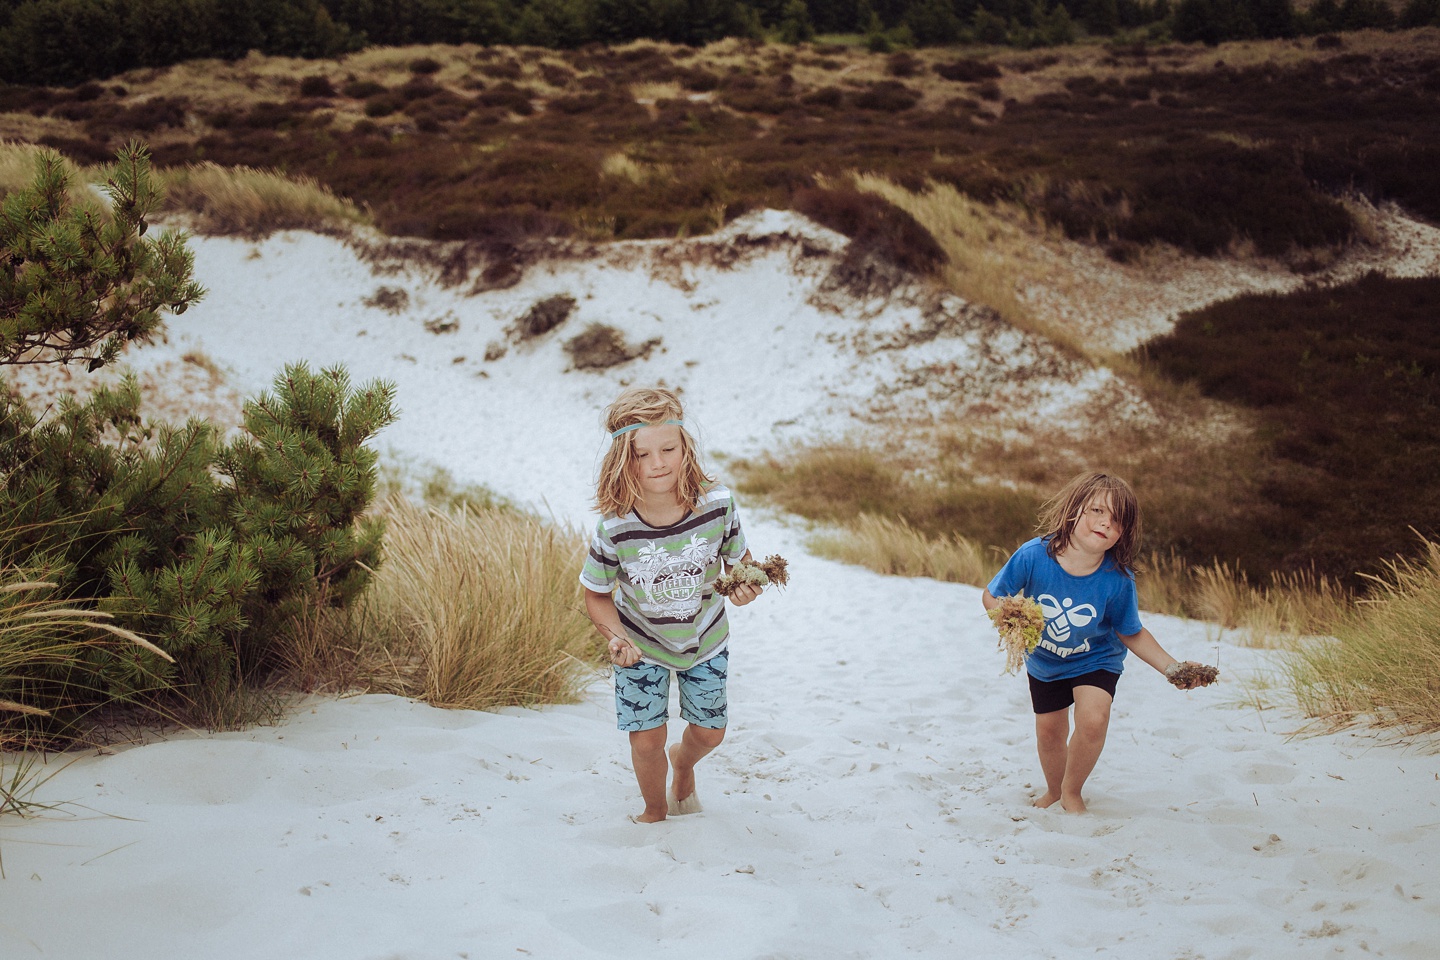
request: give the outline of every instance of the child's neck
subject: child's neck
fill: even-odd
[[[646,522],[652,525],[661,527],[673,525],[685,517],[689,511],[673,494],[659,497],[641,499],[636,505],[636,510]]]
[[[1056,558],[1062,569],[1070,575],[1080,577],[1087,576],[1097,571],[1108,555],[1108,552],[1096,554],[1082,551],[1071,546],[1059,552]]]

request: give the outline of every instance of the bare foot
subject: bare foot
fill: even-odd
[[[1044,809],[1052,805],[1060,799],[1059,796],[1050,792],[1048,792],[1032,801],[1034,807]]]
[[[681,749],[681,744],[675,743],[668,748],[667,753],[671,764],[673,776],[671,793],[677,802],[684,801],[694,793],[695,789],[694,767],[682,768],[677,760],[676,752]]]
[[[667,815],[664,811],[657,814],[653,814],[648,811],[628,817],[633,822],[639,824],[645,824],[666,821]]]
[[[1067,812],[1077,814],[1083,814],[1087,812],[1087,807],[1079,795],[1074,796],[1062,796],[1060,801],[1063,809]]]

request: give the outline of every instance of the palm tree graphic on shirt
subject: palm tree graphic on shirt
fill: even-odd
[[[692,617],[700,610],[705,573],[714,552],[707,538],[692,533],[691,539],[676,553],[670,553],[661,544],[649,543],[639,549],[638,558],[630,567],[632,581],[639,587],[641,613],[648,617],[684,619]]]

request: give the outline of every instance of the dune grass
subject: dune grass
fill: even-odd
[[[586,546],[583,536],[531,514],[504,506],[473,507],[463,498],[453,506],[427,507],[393,495],[380,508],[387,521],[385,560],[366,595],[349,611],[314,611],[292,623],[283,647],[287,681],[305,690],[338,692],[358,690],[414,697],[439,707],[483,709],[576,701],[601,661],[600,643],[585,615],[577,577]]]
[[[1429,732],[1440,730],[1440,544],[1426,540],[1422,557],[1395,561],[1377,581],[1373,594],[1336,628],[1334,638],[1308,641],[1289,657],[1287,666],[1292,687],[1304,712],[1332,728],[1360,722],[1377,726]]]
[[[1088,354],[1085,346],[1074,330],[1041,320],[1019,294],[1025,287],[1050,281],[1030,253],[1038,239],[1054,232],[1022,209],[1003,202],[981,203],[948,183],[927,181],[921,190],[911,190],[881,175],[857,174],[851,178],[856,188],[879,196],[910,215],[932,235],[946,254],[946,263],[940,269],[940,279],[947,288],[969,302],[987,305],[1013,326],[1045,337],[1079,357]]]
[[[359,206],[308,176],[293,177],[277,171],[204,163],[165,170],[160,178],[165,191],[165,210],[182,211],[192,219],[195,230],[212,235],[262,236],[278,230],[295,229],[330,234],[347,234],[356,226],[369,226],[372,220]]]
[[[866,514],[859,517],[846,528],[817,533],[808,539],[807,546],[818,555],[862,566],[885,574],[925,577],[983,587],[999,568],[1004,558],[997,550],[987,549],[961,536],[928,537],[917,531],[904,521]]]

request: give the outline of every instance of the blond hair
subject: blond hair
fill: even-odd
[[[633,446],[637,430],[631,429],[615,437],[616,432],[628,427],[662,425],[669,421],[676,421],[680,427],[683,457],[675,495],[683,507],[694,509],[705,486],[713,480],[700,465],[697,446],[683,423],[684,413],[679,398],[668,389],[656,387],[635,387],[624,390],[606,409],[604,423],[606,431],[612,435],[610,446],[602,462],[597,484],[596,507],[604,515],[622,515],[632,511],[642,495],[634,470]]]
[[[1138,501],[1131,487],[1123,479],[1097,471],[1089,471],[1076,476],[1057,494],[1042,506],[1037,529],[1045,540],[1048,556],[1055,558],[1069,547],[1075,525],[1092,499],[1102,495],[1108,500],[1112,514],[1121,531],[1116,543],[1107,550],[1107,555],[1118,570],[1133,576],[1141,532],[1141,517]]]

